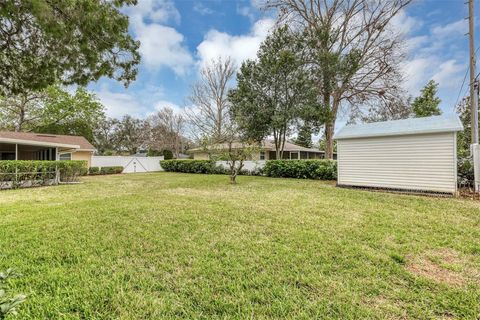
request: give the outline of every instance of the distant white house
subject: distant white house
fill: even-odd
[[[289,160],[321,159],[325,158],[325,152],[321,150],[314,148],[308,148],[294,144],[290,142],[286,141],[284,146],[283,155],[282,159]],[[273,141],[267,139],[262,142],[260,146],[259,151],[252,155],[252,160],[276,160],[276,151]],[[206,149],[201,147],[191,149],[187,152],[192,153],[195,160],[206,160],[211,158]],[[233,148],[242,148],[243,146],[241,143],[237,143]]]
[[[346,126],[337,132],[334,137],[337,141],[338,179],[337,184],[341,186],[353,186],[396,189],[400,190],[423,191],[450,193],[455,193],[457,189],[457,170],[456,133],[464,129],[457,116],[435,116],[433,117],[417,118]]]

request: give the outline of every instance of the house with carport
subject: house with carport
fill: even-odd
[[[14,132],[2,131],[0,134],[0,160],[85,160],[90,168],[93,153],[95,152],[95,147],[85,138],[81,136],[48,134],[40,133]]]

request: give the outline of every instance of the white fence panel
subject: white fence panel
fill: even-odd
[[[242,170],[246,170],[251,171],[257,170],[263,168],[266,162],[265,160],[259,160],[255,161],[244,161],[244,164]],[[225,161],[217,161],[216,164],[219,165],[223,166],[224,168],[228,169],[229,167],[228,163]]]
[[[125,167],[122,173],[135,173],[144,172],[163,171],[160,165],[160,161],[163,160],[163,156],[157,157],[146,157],[124,156],[93,156],[91,165],[96,167],[119,166]]]

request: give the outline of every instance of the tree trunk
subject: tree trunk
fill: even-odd
[[[334,121],[330,121],[325,124],[325,158],[328,159],[333,159],[334,147],[333,143],[334,125]]]

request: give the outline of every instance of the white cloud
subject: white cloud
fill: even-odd
[[[137,39],[142,43],[139,50],[147,68],[155,68],[168,67],[174,70],[176,74],[181,75],[186,74],[188,69],[193,63],[193,59],[190,53],[184,44],[184,36],[178,32],[173,28],[157,24],[153,24],[145,25],[145,24],[136,28]]]
[[[248,6],[237,6],[237,13],[243,16],[248,17],[252,22],[255,18],[255,15],[253,11],[252,7]]]
[[[394,27],[406,36],[406,50],[409,56],[407,60],[402,66],[405,78],[404,87],[411,95],[416,96],[426,83],[432,78],[439,83],[439,94],[442,100],[446,100],[451,91],[455,91],[459,89],[465,69],[465,65],[461,63],[464,53],[455,46],[455,41],[464,33],[467,28],[466,21],[460,20],[426,29],[423,33],[416,32],[414,36],[409,36],[416,31],[420,31],[423,23],[410,16],[403,10],[399,16],[394,19]]]
[[[155,105],[155,110],[158,111],[165,107],[168,107],[172,109],[177,113],[182,113],[184,109],[180,106],[177,104],[170,101],[164,100],[159,100],[161,101],[157,101]]]
[[[177,75],[184,75],[193,63],[193,58],[184,43],[185,41],[184,36],[175,29],[164,24],[172,21],[178,24],[181,19],[180,14],[171,0],[162,0],[158,1],[152,0],[140,0],[137,6],[127,8],[126,13],[130,16],[132,30],[136,39],[140,41],[140,46],[139,50],[146,67],[155,70],[163,67],[172,68]]]
[[[462,75],[465,71],[466,65],[464,64],[458,63],[455,59],[451,59],[444,62],[439,65],[436,72],[432,77],[435,81],[439,83],[440,87],[454,89],[458,87],[462,80]]]
[[[143,118],[159,108],[159,106],[168,106],[175,108],[179,107],[175,104],[164,100],[165,98],[165,90],[161,87],[153,85],[147,85],[136,91],[127,92],[124,88],[121,92],[112,91],[110,87],[106,84],[95,92],[100,101],[106,108],[106,113],[108,117],[119,118],[126,114],[128,114],[139,118]]]
[[[235,36],[230,34],[213,29],[206,34],[203,41],[197,46],[197,53],[201,67],[213,59],[220,57],[231,57],[238,68],[245,59],[254,59],[261,43],[267,36],[269,32],[273,27],[275,23],[273,19],[266,18],[258,21],[254,24],[250,33],[246,35]]]
[[[95,93],[106,108],[106,113],[108,117],[117,118],[121,118],[123,115],[128,114],[137,117],[143,116],[144,109],[137,99],[131,95],[126,93],[116,93],[103,89]]]
[[[431,58],[426,58],[418,57],[407,61],[403,64],[402,69],[405,76],[405,80],[404,85],[405,89],[412,95],[417,95],[419,91],[428,81],[431,77],[433,70],[432,65],[435,65],[435,61]]]
[[[400,10],[398,14],[393,17],[390,23],[391,23],[391,27],[398,32],[399,32],[405,36],[409,34],[413,31],[421,27],[423,23],[419,20],[411,16],[409,16],[405,10]]]
[[[193,10],[202,15],[209,15],[215,13],[211,8],[207,7],[202,3],[200,2],[196,2],[193,7]]]
[[[465,34],[468,30],[467,20],[463,19],[462,19],[455,22],[442,26],[437,26],[433,28],[432,29],[432,35],[436,36],[437,37],[446,37],[456,35],[461,35]]]
[[[137,5],[126,8],[126,12],[134,24],[148,20],[155,23],[168,23],[169,21],[173,21],[178,24],[180,23],[181,17],[173,2],[169,0],[140,0]]]

